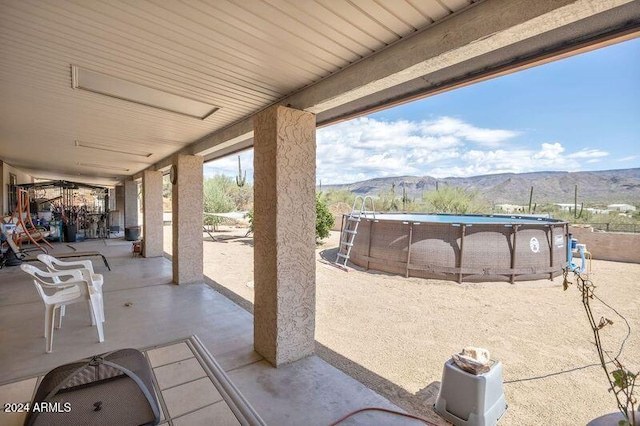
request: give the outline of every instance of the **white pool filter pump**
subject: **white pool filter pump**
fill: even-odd
[[[486,426],[495,425],[508,408],[503,391],[502,372],[502,364],[498,361],[491,360],[487,349],[475,348],[466,348],[459,354],[455,354],[445,363],[440,388],[434,408],[439,415],[456,426]]]

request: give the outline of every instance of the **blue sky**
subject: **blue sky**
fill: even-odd
[[[377,177],[408,175],[439,177],[468,176],[509,172],[527,172],[551,170],[578,171],[619,169],[640,167],[640,39],[636,39],[417,101],[321,129],[317,132],[317,177],[323,184],[346,183]],[[222,174],[234,175],[237,171],[237,157],[232,157],[205,164],[205,175]],[[247,151],[241,154],[243,168],[252,173],[253,152]]]

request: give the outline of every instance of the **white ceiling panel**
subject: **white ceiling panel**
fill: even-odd
[[[267,106],[344,68],[400,40],[469,5],[470,1],[460,0],[140,0],[0,0],[0,159],[11,165],[28,170],[36,170],[38,176],[71,178],[110,185],[149,166],[211,133],[244,119]],[[220,108],[204,120],[71,87],[71,65],[167,93],[213,105]],[[79,147],[76,141],[114,148],[110,151]],[[116,166],[127,171],[84,167],[80,163]],[[126,150],[152,154],[148,157],[132,154]]]

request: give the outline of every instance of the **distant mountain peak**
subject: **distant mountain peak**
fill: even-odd
[[[478,189],[481,196],[494,204],[508,203],[515,204],[527,204],[531,187],[534,186],[534,203],[560,203],[573,202],[574,198],[575,185],[578,185],[579,202],[594,204],[617,202],[640,203],[640,167],[631,169],[574,172],[560,171],[550,171],[519,173],[505,173],[464,177],[451,177],[439,179],[429,176],[400,176],[375,178],[359,182],[336,185],[323,185],[322,190],[340,189],[353,192],[359,195],[379,195],[390,190],[393,183],[398,188],[405,187],[410,197],[417,197],[428,191],[435,189],[436,185],[453,186],[469,189]]]

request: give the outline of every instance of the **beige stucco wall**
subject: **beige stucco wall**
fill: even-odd
[[[162,192],[163,188],[162,175],[162,171],[144,171],[142,180],[143,194],[143,230],[144,252],[144,257],[156,257],[163,256],[163,203]]]
[[[138,182],[132,179],[127,179],[124,183],[124,228],[138,226]]]
[[[254,317],[254,348],[273,365],[277,366],[295,361],[313,353],[315,339],[315,115],[286,107],[276,106],[259,113],[254,120],[254,288],[255,294]]]
[[[5,187],[4,168],[4,164],[2,160],[0,160],[0,215],[7,213],[5,210],[5,204],[4,195]]]
[[[119,185],[114,188],[114,204],[113,208],[110,213],[110,226],[118,226],[120,230],[124,230],[124,214],[125,196],[124,185]]]
[[[634,263],[640,263],[640,233],[621,233],[601,232],[595,231],[590,227],[586,228],[571,226],[570,232],[574,238],[578,239],[578,243],[587,245],[587,251],[591,252],[593,259],[616,261]]]
[[[173,282],[177,284],[186,284],[202,282],[203,278],[203,236],[202,232],[203,216],[203,157],[197,156],[177,155],[174,160],[177,171],[177,181],[172,190],[172,254]]]

